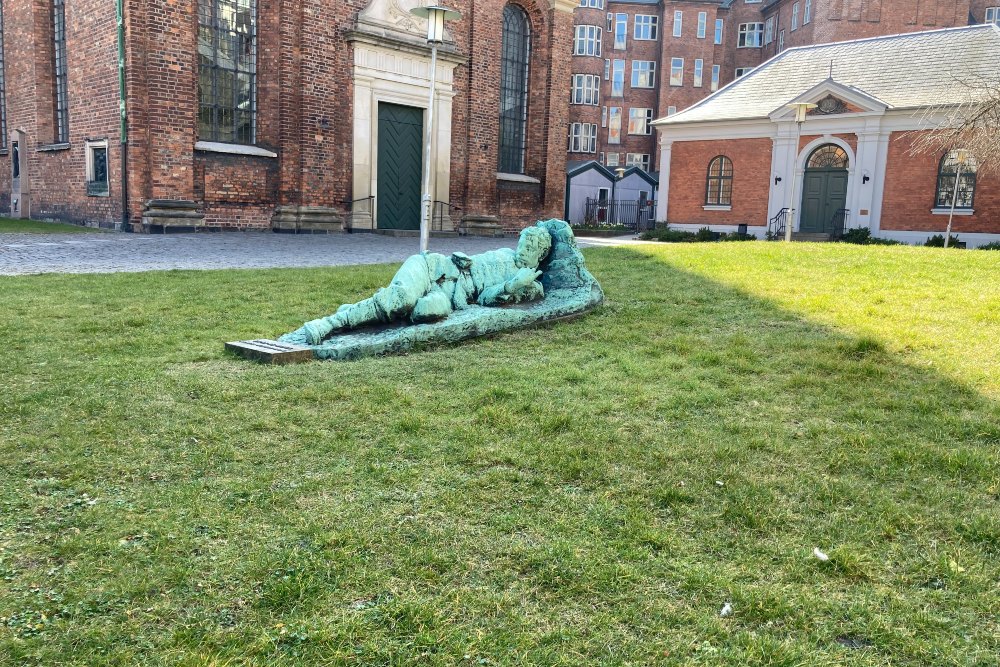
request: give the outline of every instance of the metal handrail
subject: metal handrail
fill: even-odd
[[[791,209],[788,207],[784,207],[773,217],[768,222],[768,235],[771,240],[779,240],[784,238],[787,219]]]
[[[829,224],[830,231],[829,232],[832,238],[840,238],[844,233],[850,210],[845,208],[842,208],[837,210],[831,218]]]

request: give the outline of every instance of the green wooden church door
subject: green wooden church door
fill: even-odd
[[[378,200],[377,223],[379,229],[418,230],[420,226],[423,126],[423,109],[385,103],[380,103],[378,107]]]

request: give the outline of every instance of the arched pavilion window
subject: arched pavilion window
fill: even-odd
[[[944,155],[939,164],[935,205],[939,208],[951,208],[960,164],[961,164],[961,175],[958,185],[958,190],[955,196],[955,209],[971,209],[973,206],[978,165],[976,159],[965,151],[953,150]]]
[[[528,102],[529,67],[531,47],[531,34],[529,18],[523,9],[513,4],[507,4],[503,12],[501,87],[500,102],[499,170],[502,173],[522,174],[525,170],[526,126]]]
[[[710,161],[707,174],[706,205],[725,206],[730,206],[732,197],[733,163],[727,156],[717,156]]]

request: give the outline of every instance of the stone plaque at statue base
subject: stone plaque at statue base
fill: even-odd
[[[305,346],[265,339],[257,339],[244,341],[234,341],[225,343],[225,348],[239,356],[266,364],[281,365],[305,362],[314,359],[313,349]]]

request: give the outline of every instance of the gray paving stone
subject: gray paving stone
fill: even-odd
[[[99,273],[134,272],[179,269],[202,269],[313,267],[400,262],[418,250],[418,239],[414,237],[393,237],[371,234],[291,235],[262,232],[231,232],[159,235],[142,235],[118,233],[95,234],[84,238],[62,234],[0,234],[0,275],[21,275],[45,273]],[[444,253],[459,251],[472,254],[503,246],[514,247],[517,237],[495,238],[458,237],[454,238],[431,239],[431,250]],[[628,241],[624,239],[579,239],[580,245],[616,245]]]

